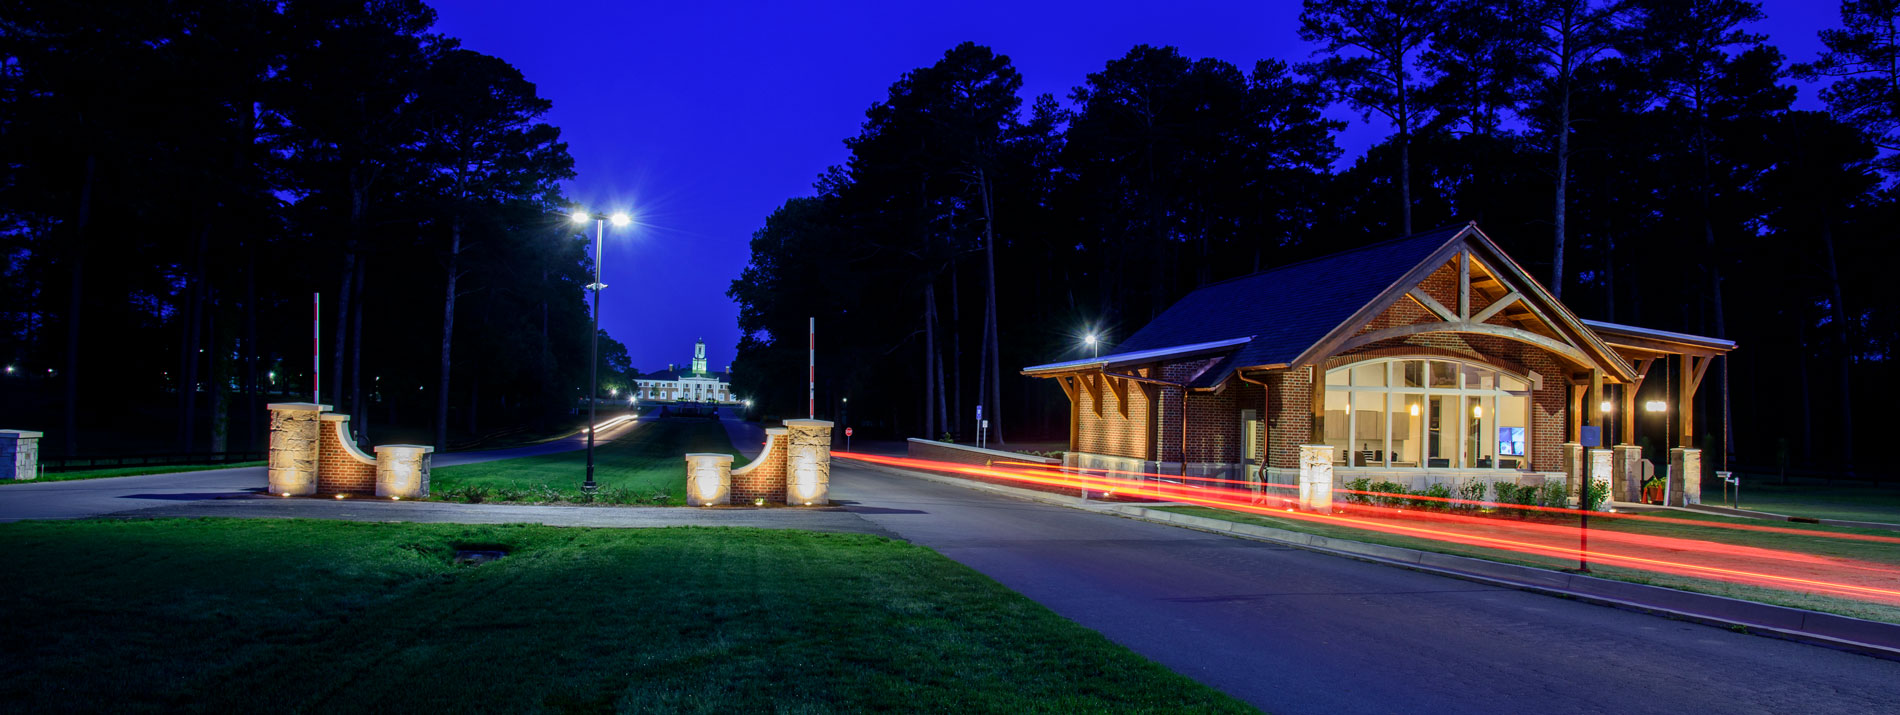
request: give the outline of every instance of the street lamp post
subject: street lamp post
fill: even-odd
[[[601,262],[605,223],[611,220],[617,228],[630,224],[630,217],[624,213],[616,213],[611,216],[576,211],[572,216],[573,222],[584,225],[591,218],[596,224],[595,256],[593,282],[587,286],[592,292],[592,333],[590,337],[590,387],[587,395],[589,403],[587,429],[586,468],[582,491],[590,494],[599,490],[595,478],[594,452],[596,427],[595,416],[597,397],[598,340],[600,307],[600,290],[607,286],[601,280]]]

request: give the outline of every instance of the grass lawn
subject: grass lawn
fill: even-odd
[[[42,478],[27,480],[0,480],[0,485],[11,484],[23,484],[156,474],[161,474],[260,466],[266,465],[266,461],[252,461],[221,464],[177,465],[154,465],[134,466],[47,473]]]
[[[1780,485],[1744,481],[1740,504],[1742,508],[1792,516],[1857,521],[1900,523],[1900,488],[1860,486]],[[1717,491],[1710,493],[1705,485],[1704,500],[1712,505],[1720,501],[1720,482],[1716,482]]]
[[[1591,520],[1591,531],[1606,530],[1725,543],[1844,558],[1900,567],[1900,548],[1894,544],[1811,537],[1607,518]],[[1319,535],[1332,538],[1480,558],[1493,561],[1553,569],[1575,569],[1575,560],[1451,543],[1328,524],[1195,506],[1183,507],[1158,507],[1164,510]],[[1900,607],[1831,596],[1767,588],[1597,564],[1590,566],[1595,576],[1896,623],[1900,623]],[[1796,528],[1813,531],[1894,536],[1892,531],[1842,528],[1670,512],[1665,516],[1705,521]]]
[[[579,492],[585,477],[585,450],[434,469],[431,473],[431,491],[433,499],[451,501],[488,501],[534,503],[599,501],[609,503],[642,503],[680,505],[685,504],[685,453],[718,452],[734,454],[734,469],[749,461],[734,449],[724,428],[716,421],[676,418],[642,418],[639,424],[615,440],[595,445],[595,480],[602,487],[598,497],[590,500]]]
[[[617,529],[205,519],[199,520],[27,522],[0,525],[0,571],[27,587],[0,591],[0,610],[11,617],[0,633],[0,700],[13,712],[184,709],[221,712],[387,711],[392,712],[822,712],[858,710],[1032,712],[1249,711],[1244,705],[1155,664],[930,550],[874,536],[724,528]],[[512,555],[480,566],[454,563],[454,549],[506,548]]]

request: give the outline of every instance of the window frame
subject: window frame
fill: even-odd
[[[1347,453],[1336,457],[1335,462],[1347,467],[1431,471],[1530,471],[1535,429],[1531,416],[1536,382],[1528,376],[1500,366],[1475,360],[1423,355],[1382,357],[1345,363],[1324,370],[1320,386],[1324,393],[1339,392],[1346,396],[1346,417]],[[1426,439],[1430,431],[1429,413],[1432,396],[1455,397],[1453,415],[1458,415],[1458,424],[1451,428],[1441,428],[1441,434],[1455,439],[1443,452],[1456,456],[1454,465],[1432,468],[1429,441],[1421,443],[1419,465],[1415,467],[1392,467],[1392,406],[1396,398],[1401,404],[1407,395],[1419,395],[1427,413],[1419,438]],[[1464,414],[1469,398],[1482,398],[1491,414],[1484,415],[1483,420],[1492,426],[1487,436],[1494,436],[1502,416],[1496,412],[1507,396],[1523,396],[1524,413],[1521,417],[1526,454],[1520,457],[1520,466],[1513,468],[1501,466],[1505,455],[1493,453],[1490,467],[1462,466],[1471,452]],[[1382,463],[1355,465],[1355,453],[1349,448],[1357,434],[1358,417],[1355,397],[1360,391],[1385,394],[1385,436],[1381,447]],[[1423,361],[1424,386],[1396,386],[1403,364],[1412,361]],[[1454,387],[1438,386],[1433,378],[1431,362],[1452,363],[1457,383]],[[1381,385],[1356,385],[1355,373],[1373,364],[1380,364],[1384,378]],[[1468,371],[1473,368],[1493,373],[1492,388],[1465,387]],[[1507,376],[1522,382],[1525,390],[1509,390],[1498,376]],[[1330,378],[1336,373],[1346,374],[1345,384],[1333,384]]]

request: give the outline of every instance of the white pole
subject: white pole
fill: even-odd
[[[808,325],[808,419],[815,419],[815,317],[810,317]]]
[[[320,292],[313,293],[313,373],[312,377],[313,397],[313,403],[321,404],[320,381],[321,368],[320,363]]]

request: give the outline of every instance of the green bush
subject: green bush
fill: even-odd
[[[600,491],[597,497],[602,503],[618,505],[635,504],[640,502],[639,497],[630,489],[623,487],[611,487]]]
[[[1376,498],[1377,504],[1384,507],[1399,508],[1406,507],[1411,500],[1403,498],[1409,491],[1405,485],[1388,481],[1381,481],[1371,485],[1370,490],[1381,494]]]
[[[1416,505],[1421,508],[1427,508],[1443,510],[1453,506],[1449,501],[1443,501],[1451,498],[1452,492],[1450,486],[1441,482],[1431,485],[1421,492],[1421,495],[1434,498],[1429,500],[1419,500]]]
[[[1542,485],[1538,501],[1541,506],[1560,508],[1567,506],[1568,496],[1566,485],[1561,481],[1547,481]]]
[[[1345,496],[1347,502],[1355,504],[1372,504],[1372,497],[1364,492],[1372,490],[1370,478],[1363,477],[1345,482],[1346,489],[1350,490]]]
[[[1537,491],[1535,487],[1522,487],[1512,482],[1500,481],[1492,484],[1495,497],[1494,501],[1501,506],[1521,506],[1532,503],[1537,499]]]
[[[650,503],[657,505],[664,505],[670,502],[672,497],[669,491],[663,490],[657,490],[648,494],[647,499]]]
[[[1609,483],[1600,481],[1591,481],[1588,486],[1584,500],[1584,508],[1591,511],[1599,510],[1609,497]]]
[[[1458,487],[1458,495],[1460,499],[1470,503],[1456,504],[1459,509],[1476,510],[1481,508],[1479,502],[1483,502],[1486,498],[1488,487],[1485,481],[1473,479],[1464,483]]]

